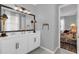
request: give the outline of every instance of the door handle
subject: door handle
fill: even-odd
[[[19,47],[19,43],[16,43],[16,49],[20,48]]]

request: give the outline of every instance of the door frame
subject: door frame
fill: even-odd
[[[77,9],[77,15],[76,13],[77,17],[77,22],[76,20],[77,26],[77,55],[79,53],[78,49],[79,50],[78,44],[79,46],[78,42],[79,40],[78,37],[79,39],[78,27],[78,22],[79,16],[78,18],[79,14],[79,10],[78,12],[79,8],[79,5],[77,4],[76,3]],[[58,11],[59,9],[59,17],[57,18],[59,18],[58,22],[59,20],[59,26],[58,24],[59,30],[59,46],[57,47],[61,48],[60,43],[60,9],[67,6],[71,5],[73,4],[66,4],[59,6]]]
[[[79,23],[79,10],[78,12],[79,8],[79,4],[77,4],[77,50],[77,54],[79,54],[79,45],[78,47],[79,43],[79,33],[78,32],[79,32],[78,28],[79,26],[78,21]]]

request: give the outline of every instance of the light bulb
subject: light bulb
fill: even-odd
[[[22,12],[26,13],[29,11],[25,10]]]
[[[28,11],[27,14],[31,14],[32,13]]]
[[[18,7],[13,8],[16,10],[18,10]]]
[[[20,7],[19,10],[19,11],[23,11]]]

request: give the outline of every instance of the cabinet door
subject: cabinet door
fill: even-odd
[[[34,38],[35,37],[31,36],[29,37],[28,38],[28,52],[32,51],[34,48]]]
[[[17,47],[16,51],[17,49],[17,54],[20,54],[27,53],[27,37],[25,35],[23,36],[18,37],[18,39],[16,43],[16,49]]]
[[[29,52],[40,46],[40,37],[38,37],[34,35],[32,35],[31,38],[30,36],[28,41],[29,43]]]
[[[12,38],[13,37],[9,38],[8,37],[6,38],[0,42],[1,44],[1,53],[4,54],[15,54],[16,52],[15,42],[17,41]]]
[[[34,43],[34,48],[36,48],[40,46],[40,38],[41,37],[38,36],[34,37],[34,42],[33,45]]]

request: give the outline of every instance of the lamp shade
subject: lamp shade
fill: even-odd
[[[75,24],[71,24],[70,26],[77,26]]]
[[[69,25],[71,26],[71,32],[72,32],[76,33],[77,31],[76,25],[74,24]]]

